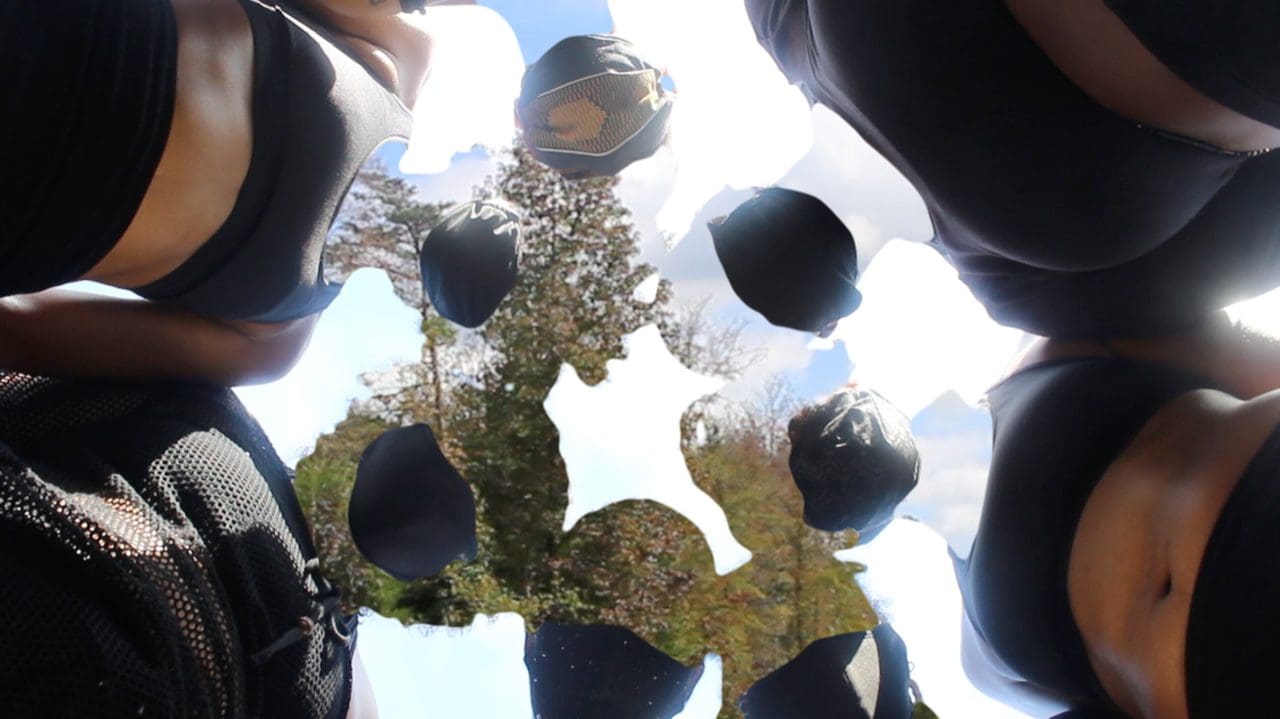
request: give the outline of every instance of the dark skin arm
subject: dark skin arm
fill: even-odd
[[[216,320],[151,302],[111,298],[56,288],[35,294],[0,298],[0,369],[43,375],[135,379],[163,379],[186,380],[228,386],[269,382],[284,375],[296,362],[307,345],[318,315],[278,324]]]

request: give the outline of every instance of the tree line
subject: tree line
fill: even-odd
[[[713,399],[698,403],[682,418],[683,449],[696,483],[724,507],[736,537],[756,554],[750,563],[724,577],[715,576],[706,544],[688,521],[661,505],[641,500],[616,504],[587,517],[568,533],[561,532],[568,483],[558,449],[558,433],[541,406],[563,363],[570,363],[589,385],[605,378],[605,361],[623,356],[621,337],[645,324],[657,324],[674,355],[697,372],[733,377],[758,357],[742,344],[740,326],[711,322],[702,304],[676,308],[668,282],[661,282],[654,303],[636,302],[631,293],[654,269],[637,261],[638,238],[628,212],[617,199],[613,177],[568,183],[515,147],[497,173],[475,190],[478,198],[504,201],[523,214],[524,242],[519,283],[490,320],[474,332],[460,332],[434,312],[418,281],[417,250],[446,207],[422,200],[411,183],[373,163],[360,173],[328,248],[326,267],[339,278],[360,266],[385,268],[400,299],[420,312],[424,341],[420,360],[366,379],[375,391],[298,463],[296,488],[314,529],[324,569],[345,591],[349,608],[365,606],[409,622],[462,626],[477,613],[519,612],[533,630],[543,621],[622,624],[687,665],[713,650],[725,661],[725,717],[739,716],[734,701],[752,682],[785,662],[816,638],[873,627],[876,617],[852,581],[853,569],[829,556],[855,539],[811,530],[801,522],[801,501],[788,472],[785,420],[796,401],[778,380],[750,407]],[[453,564],[437,577],[402,584],[369,565],[356,552],[346,527],[346,504],[361,451],[384,430],[415,421],[432,425],[444,451],[476,491],[479,555],[469,564]]]

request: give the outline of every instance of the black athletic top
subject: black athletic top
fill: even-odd
[[[269,322],[290,320],[325,309],[341,288],[323,280],[322,257],[326,235],[360,166],[386,139],[407,137],[412,116],[395,94],[382,87],[365,68],[293,13],[250,0],[242,0],[252,26],[255,49],[253,107],[254,140],[249,170],[233,210],[224,225],[185,263],[168,276],[136,290],[142,296],[216,317]]]
[[[745,0],[758,37],[786,75],[816,101],[836,111],[911,181],[928,205],[939,245],[995,320],[1043,335],[1066,338],[1150,335],[1178,330],[1223,306],[1280,285],[1280,152],[1258,155],[1231,153],[1139,126],[1092,101],[1051,63],[999,0],[873,2],[869,0]],[[1278,23],[1271,11],[1254,13],[1265,41],[1240,47],[1241,64],[1274,77]],[[1178,16],[1189,23],[1189,15],[1217,16],[1207,4]],[[1279,109],[1275,95],[1259,89],[1256,100]],[[1134,29],[1144,39],[1162,29],[1150,22]],[[1138,23],[1136,10],[1121,16]],[[1151,1],[1114,4],[1151,6]]]
[[[177,45],[175,18],[170,0],[27,0],[0,3],[0,77],[5,78],[0,94],[0,216],[5,219],[0,235],[0,296],[37,291],[81,277],[106,255],[126,230],[144,197],[167,140],[175,97]]]
[[[1067,588],[1068,559],[1083,506],[1106,469],[1158,409],[1180,394],[1207,386],[1205,382],[1169,369],[1114,358],[1057,360],[1021,371],[993,388],[988,396],[994,429],[993,451],[980,525],[967,562],[958,563],[958,574],[967,614],[974,628],[998,658],[1020,678],[1074,700],[1108,707],[1112,705],[1089,663],[1082,638],[1070,609]]]
[[[1280,127],[1280,45],[1275,32],[1280,25],[1280,4],[1263,0],[1218,0],[1214,2],[1155,2],[1151,0],[1106,0],[1107,4],[1154,55],[1190,84],[1206,95],[1244,115],[1273,126]]]

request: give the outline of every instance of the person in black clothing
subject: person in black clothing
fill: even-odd
[[[332,719],[377,716],[355,655],[354,620],[340,614],[338,590],[319,573],[314,545],[291,484],[292,477],[259,427],[229,390],[191,384],[66,381],[4,373],[0,378],[0,570],[0,610],[6,629],[0,644],[0,701],[10,715],[28,717],[241,717]]]
[[[937,242],[994,320],[1040,335],[1068,339],[1151,336],[1192,330],[1217,309],[1280,285],[1280,205],[1274,201],[1280,177],[1280,127],[1280,12],[1272,3],[1181,4],[1177,7],[1137,0],[1088,0],[1070,5],[1033,0],[883,3],[860,0],[747,0],[746,8],[761,43],[790,80],[846,121],[903,173],[921,194],[934,224]]]
[[[1047,688],[1090,714],[1174,719],[1270,714],[1269,678],[1280,666],[1271,650],[1279,636],[1275,473],[1280,467],[1280,354],[1275,341],[1228,321],[1222,307],[1280,286],[1280,151],[1280,61],[1280,8],[1268,2],[1154,4],[1148,0],[1089,0],[1068,4],[1029,0],[884,3],[838,0],[745,0],[757,35],[783,72],[811,98],[837,112],[911,181],[926,202],[939,247],[996,321],[1051,338],[1025,355],[1018,371],[990,392],[996,441],[983,517],[970,559],[958,567],[969,620],[1011,680]]]
[[[470,4],[472,0],[405,0],[406,4],[360,0],[53,0],[5,3],[0,9],[0,71],[7,79],[0,125],[0,196],[5,197],[6,226],[0,237],[0,368],[45,374],[190,379],[229,384],[268,380],[286,372],[305,345],[317,316],[338,293],[322,276],[324,237],[358,168],[384,139],[408,136],[411,107],[430,66],[430,35],[396,14],[430,4]],[[138,303],[46,289],[76,279],[95,280],[134,291],[153,302]]]
[[[1071,704],[1113,716],[1183,718],[1266,715],[1272,705],[1268,679],[1280,666],[1272,648],[1280,636],[1280,577],[1274,559],[1280,548],[1280,495],[1275,480],[1280,468],[1280,389],[1253,389],[1239,382],[1232,366],[1219,371],[1194,359],[1215,350],[1214,339],[1158,338],[1117,342],[1040,341],[1019,361],[1016,371],[989,393],[995,435],[987,495],[973,549],[957,569],[970,623],[1010,680],[1046,688]],[[1240,358],[1242,364],[1270,368],[1270,378],[1255,376],[1254,387],[1280,387],[1280,340],[1255,335],[1251,355]]]

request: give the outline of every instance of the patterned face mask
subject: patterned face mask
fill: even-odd
[[[527,110],[526,141],[534,151],[544,153],[552,152],[599,157],[609,155],[634,138],[659,117],[660,110],[670,101],[662,95],[657,70],[645,69],[626,73],[605,72],[582,79],[539,95]]]
[[[595,35],[566,38],[551,49],[528,70],[518,108],[525,144],[538,160],[571,178],[614,175],[630,163],[652,155],[666,138],[672,100],[660,86],[661,72],[641,59],[630,44],[616,37]]]

